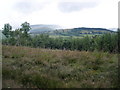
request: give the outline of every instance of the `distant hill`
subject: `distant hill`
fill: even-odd
[[[42,25],[34,25],[30,26],[32,27],[32,31],[31,29],[30,34],[37,34],[46,33],[50,35],[54,35],[57,36],[55,35],[64,36],[81,36],[86,34],[95,35],[107,33],[114,33],[117,31],[108,30],[110,29],[100,28],[92,28],[82,27],[76,28],[66,29],[62,29],[60,26],[56,25],[44,25],[40,24]]]
[[[115,33],[115,31],[107,30],[109,29],[99,28],[90,28],[83,27],[79,28],[67,29],[58,30],[54,31],[53,35],[54,34],[60,35],[71,36],[79,36],[85,34],[98,34],[111,33]]]
[[[36,34],[43,33],[51,31],[58,29],[61,29],[61,27],[57,25],[49,25],[43,24],[39,24],[37,25],[31,25],[31,29],[29,33]]]

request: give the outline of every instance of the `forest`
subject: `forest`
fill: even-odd
[[[40,34],[35,36],[31,36],[29,33],[29,32],[31,28],[29,23],[25,22],[26,23],[21,24],[21,28],[19,28],[13,31],[12,28],[13,27],[9,24],[5,24],[2,33],[3,31],[3,33],[7,38],[8,39],[3,39],[2,44],[4,45],[8,45],[23,46],[27,46],[37,48],[41,48],[58,49],[71,50],[88,51],[95,51],[93,50],[100,51],[113,53],[117,53],[118,49],[118,33],[108,33],[101,35],[89,36],[85,36],[82,38],[74,38],[70,37],[66,38],[62,37],[56,38],[52,38],[48,36],[50,35],[46,34]]]

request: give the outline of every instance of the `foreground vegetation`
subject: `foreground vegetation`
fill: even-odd
[[[117,54],[112,54],[105,52],[99,52],[93,51],[95,52],[84,51],[80,51],[60,50],[42,49],[38,48],[34,48],[19,46],[3,46],[3,57],[2,55],[3,61],[3,73],[3,88],[21,88],[25,87],[38,88],[60,88],[58,87],[67,88],[111,88],[118,87],[118,81],[117,83],[118,77],[118,61]]]

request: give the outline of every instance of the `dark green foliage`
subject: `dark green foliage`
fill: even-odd
[[[23,31],[25,35],[28,35],[28,32],[31,28],[29,23],[25,22],[22,24],[21,23],[22,28],[20,29]]]
[[[6,37],[10,37],[12,28],[12,26],[8,23],[9,24],[4,24],[4,27],[2,32]]]
[[[93,50],[108,52],[113,53],[117,53],[118,47],[118,38],[117,34],[105,34],[100,36],[96,36],[94,39],[94,37],[90,37],[86,36],[86,37],[80,39],[76,38],[65,38],[67,39],[61,38],[50,38],[49,35],[45,34],[41,34],[33,37],[23,37],[25,36],[21,33],[17,34],[14,35],[16,36],[6,39],[7,40],[3,40],[3,44],[11,45],[24,46],[36,47],[43,48],[60,49],[74,50],[87,51],[95,51]],[[13,32],[15,33],[18,31]]]
[[[14,31],[10,31],[12,28],[9,24],[5,24],[4,28],[3,33],[4,34],[6,35],[7,39],[3,40],[3,42],[2,43],[6,45],[11,45],[22,46],[20,45],[25,46],[29,46],[30,44],[31,38],[29,34],[28,33],[29,29],[30,31],[30,27],[29,23],[26,22],[21,25],[23,27],[19,29],[17,29]]]

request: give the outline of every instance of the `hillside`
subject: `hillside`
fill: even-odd
[[[54,35],[58,35],[71,36],[79,36],[88,34],[89,35],[95,35],[100,34],[111,33],[115,33],[115,32],[107,29],[99,28],[88,28],[83,27],[79,28],[67,29],[64,29],[52,31],[51,32],[50,34]]]
[[[56,50],[46,49],[34,48],[24,47],[18,46],[20,47],[12,46],[3,46],[2,66],[3,82],[3,88],[21,88],[25,87],[30,88],[76,88],[109,88],[118,87],[118,81],[117,83],[118,77],[118,72],[117,68],[118,64],[117,60],[118,60],[117,54],[113,54],[102,52],[88,52],[84,51],[78,52],[80,51],[60,50]]]
[[[45,24],[39,24],[37,25],[31,25],[31,29],[29,33],[36,34],[43,33],[51,31],[58,29],[62,28],[61,27],[57,25],[51,25],[47,24],[49,25]]]
[[[62,29],[62,27],[55,25],[35,25],[31,26],[32,28],[32,30],[30,32],[31,36],[33,34],[37,34],[46,33],[52,36],[77,36],[92,35],[99,35],[107,33],[114,33],[116,32],[108,29],[100,28],[90,28],[84,27],[76,28],[66,29]]]

